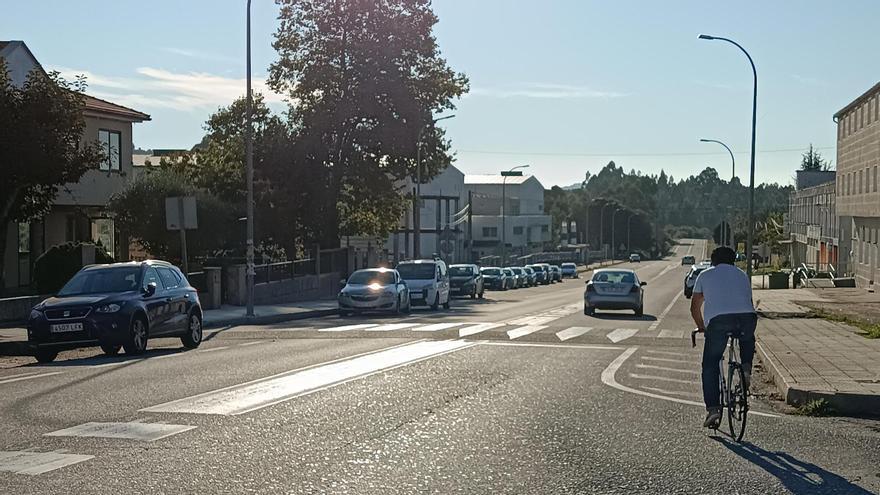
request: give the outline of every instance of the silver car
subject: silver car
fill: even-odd
[[[410,312],[409,290],[397,270],[386,268],[356,270],[347,281],[342,281],[343,287],[338,296],[339,313],[344,316],[357,313],[371,311],[386,311],[399,314]]]
[[[597,309],[632,309],[638,317],[643,315],[643,297],[645,282],[640,282],[635,271],[626,269],[601,269],[593,272],[592,278],[586,284],[584,295],[584,314],[592,316]]]

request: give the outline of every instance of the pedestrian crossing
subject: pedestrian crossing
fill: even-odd
[[[647,327],[602,328],[586,326],[571,326],[553,325],[552,322],[559,319],[558,315],[536,314],[498,322],[462,321],[437,323],[430,321],[419,321],[379,323],[363,323],[321,327],[293,327],[285,329],[300,334],[315,332],[340,336],[391,336],[398,337],[402,334],[425,338],[461,338],[523,340],[538,340],[548,342],[565,342],[581,340],[617,344],[644,339],[657,339],[671,341],[682,340],[688,337],[688,331],[679,329],[654,329]],[[663,360],[662,354],[648,359]]]

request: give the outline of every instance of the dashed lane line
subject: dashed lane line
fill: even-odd
[[[418,327],[412,329],[413,331],[422,332],[431,332],[445,330],[453,328],[460,326],[468,325],[472,325],[474,323],[462,322],[453,322],[451,323],[442,323],[434,324]]]
[[[571,327],[556,333],[556,335],[560,341],[564,341],[581,336],[591,331],[594,327]]]
[[[85,461],[93,458],[95,456],[89,455],[71,454],[59,452],[36,452],[25,450],[23,451],[0,451],[0,471],[12,472],[16,474],[37,475],[52,471],[70,465]]]
[[[679,396],[692,398],[693,399],[702,399],[698,394],[689,392],[668,390],[660,388],[654,387],[642,386],[641,389],[647,390],[655,392],[662,394]]]
[[[614,330],[605,336],[612,342],[615,343],[625,340],[634,336],[638,333],[639,329],[627,328],[619,328]]]
[[[674,359],[664,358],[649,356],[641,356],[641,360],[658,362],[662,362],[675,363],[680,364],[689,362],[689,361],[678,359]]]
[[[688,369],[682,369],[665,367],[661,366],[642,364],[638,364],[634,367],[641,369],[653,370],[673,372],[688,374],[699,375],[702,373],[698,370]]]
[[[661,323],[662,321],[671,310],[674,305],[677,301],[683,294],[683,289],[677,293],[670,302],[653,323],[649,326],[648,330],[651,331],[655,330]]]
[[[365,329],[365,331],[370,332],[380,332],[402,330],[409,329],[415,327],[419,325],[418,323],[389,323],[391,324],[378,325],[380,326]]]
[[[500,327],[506,325],[503,323],[482,323],[462,328],[459,331],[459,338],[462,338],[474,335],[491,329]]]
[[[508,331],[507,334],[510,339],[513,340],[523,336],[531,334],[541,330],[548,327],[541,325],[529,325],[516,328]]]
[[[684,330],[669,330],[665,329],[660,331],[658,337],[661,338],[677,338],[679,339],[684,337]]]
[[[58,371],[56,372],[51,372],[39,374],[30,374],[19,376],[14,376],[10,378],[7,378],[0,380],[0,384],[12,383],[20,381],[33,379],[57,375],[64,372]]]
[[[631,373],[629,375],[630,378],[642,380],[656,380],[677,383],[695,385],[699,383],[691,380],[671,378],[658,376],[637,374]]]
[[[379,325],[377,324],[356,324],[352,325],[339,326],[337,327],[322,328],[317,331],[321,332],[340,332],[354,330],[360,330],[374,327]]]

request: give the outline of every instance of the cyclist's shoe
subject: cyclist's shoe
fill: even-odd
[[[704,427],[718,430],[722,416],[722,407],[712,407],[707,410],[707,415],[705,420],[703,424]]]
[[[751,371],[743,371],[744,386],[744,390],[746,394],[748,394],[750,390],[751,380]]]

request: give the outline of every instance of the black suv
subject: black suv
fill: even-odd
[[[86,266],[75,274],[56,295],[43,301],[33,308],[28,321],[28,342],[38,362],[51,362],[56,358],[59,351],[72,348],[99,345],[106,354],[116,355],[122,347],[127,354],[141,354],[146,350],[148,338],[179,336],[186,348],[198,347],[202,339],[202,313],[197,292],[178,268],[167,262],[151,260],[147,261]]]

